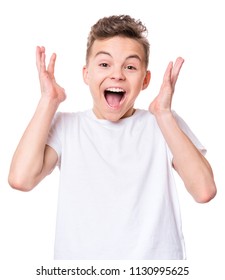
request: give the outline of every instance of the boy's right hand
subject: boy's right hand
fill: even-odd
[[[47,69],[46,68],[45,58],[46,58],[45,52],[45,48],[43,46],[41,47],[37,46],[36,51],[36,63],[39,76],[40,85],[41,89],[42,97],[46,97],[57,103],[58,103],[58,105],[66,99],[66,96],[64,88],[63,88],[57,84],[55,79],[54,72],[56,58],[56,54],[54,52],[52,55],[49,62]]]

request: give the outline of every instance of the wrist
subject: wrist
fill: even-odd
[[[55,114],[58,108],[60,103],[55,100],[53,100],[45,96],[42,96],[40,99],[35,112],[35,116],[38,116],[39,119],[44,120],[45,120],[46,123],[51,122],[51,121]]]
[[[154,115],[156,119],[166,119],[172,117],[173,117],[173,115],[171,109],[168,109],[164,110],[160,110],[153,112]]]
[[[162,130],[171,130],[171,131],[176,128],[177,129],[178,127],[177,122],[172,112],[173,111],[165,111],[158,114],[154,115],[159,126]]]
[[[61,102],[57,99],[54,99],[48,96],[46,96],[42,95],[39,101],[39,106],[43,108],[43,109],[47,109],[51,111],[56,111],[58,108]]]

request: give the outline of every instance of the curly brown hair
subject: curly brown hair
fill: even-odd
[[[90,54],[91,48],[95,40],[101,40],[112,37],[117,36],[121,36],[131,38],[136,40],[143,46],[145,54],[145,59],[146,69],[148,66],[149,61],[150,45],[147,36],[148,32],[146,26],[142,24],[141,20],[136,20],[128,15],[118,15],[120,16],[112,15],[114,16],[105,17],[98,20],[91,28],[88,38],[87,42],[86,59],[86,63],[88,63],[88,59]]]

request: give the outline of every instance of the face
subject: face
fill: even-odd
[[[118,36],[108,39],[94,41],[88,61],[88,65],[83,68],[83,75],[85,83],[89,86],[93,101],[93,110],[97,118],[113,121],[117,121],[122,118],[128,117],[132,115],[134,111],[134,103],[140,91],[146,88],[150,81],[150,72],[146,70],[144,52],[142,45],[133,39]]]

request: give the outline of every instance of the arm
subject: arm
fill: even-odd
[[[65,100],[66,96],[63,88],[62,88],[55,82],[54,71],[56,56],[55,54],[52,55],[47,69],[45,63],[45,51],[44,47],[37,47],[36,52],[36,62],[39,75],[41,90],[41,97],[33,117],[27,127],[19,143],[12,160],[9,173],[9,184],[14,188],[24,191],[29,191],[35,186],[47,175],[54,169],[58,158],[56,152],[50,147],[46,145],[46,143],[52,120],[57,109],[60,103]]]
[[[196,201],[202,203],[210,201],[216,194],[216,188],[212,170],[210,165],[206,159],[198,150],[177,124],[177,123],[171,112],[171,104],[176,82],[181,68],[184,61],[182,58],[178,58],[174,64],[170,62],[166,70],[161,88],[158,96],[154,99],[149,108],[149,109],[155,116],[158,124],[171,151],[173,155],[173,166],[182,179],[188,191]]]

